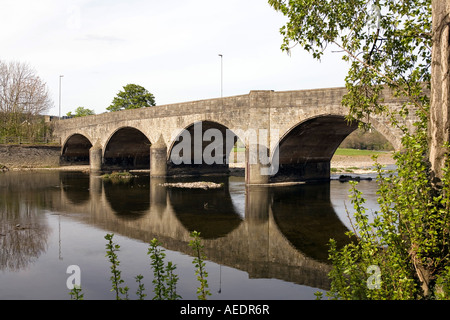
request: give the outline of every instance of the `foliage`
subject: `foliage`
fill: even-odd
[[[151,266],[154,277],[152,281],[155,295],[152,300],[177,300],[182,298],[177,293],[177,284],[179,279],[175,272],[177,266],[170,261],[166,264],[163,262],[166,257],[165,250],[161,248],[161,244],[155,237],[149,244],[148,254],[151,260]],[[129,288],[120,286],[125,282],[121,277],[121,272],[118,268],[120,264],[117,254],[121,246],[113,242],[114,234],[106,234],[104,238],[108,241],[106,245],[107,252],[106,254],[111,264],[110,268],[112,274],[110,278],[112,285],[111,291],[115,292],[116,300],[122,300],[121,295],[124,295],[127,301]],[[202,286],[197,291],[199,300],[206,300],[206,296],[211,294],[206,289],[208,286],[206,279],[208,275],[205,269],[205,261],[206,257],[203,252],[203,247],[199,233],[194,231],[190,236],[194,238],[189,244],[194,250],[196,256],[192,263],[197,267],[196,274]],[[143,300],[148,295],[144,293],[145,287],[142,281],[144,277],[140,274],[135,277],[137,288],[136,294],[139,300]],[[72,300],[83,300],[84,296],[80,287],[75,286],[69,293]]]
[[[374,155],[378,155],[386,152],[375,151],[369,150],[363,150],[347,148],[338,148],[334,154],[334,155],[353,156],[367,156],[369,157]],[[354,167],[355,170],[358,167]]]
[[[337,250],[335,241],[331,240],[330,260],[333,266],[330,276],[332,280],[332,286],[328,295],[333,298],[348,299],[416,299],[433,298],[448,299],[449,262],[450,256],[449,247],[450,235],[449,231],[450,221],[450,197],[448,191],[437,194],[433,189],[427,176],[420,147],[416,145],[404,153],[397,155],[397,162],[400,166],[398,172],[386,172],[378,165],[379,199],[380,209],[369,216],[364,205],[364,199],[356,183],[352,183],[351,196],[355,211],[353,217],[353,229],[348,235],[358,235],[358,241],[345,246],[342,250]],[[372,286],[367,281],[375,277],[367,272],[371,268],[375,268],[379,278],[376,286]],[[444,180],[444,189],[448,190],[449,177],[448,173]],[[407,167],[420,169],[418,171],[406,169]],[[404,139],[413,142],[411,138]]]
[[[74,285],[74,286],[69,293],[71,297],[71,300],[83,300],[84,298],[84,294],[81,293],[82,291],[81,287],[76,285]]]
[[[74,113],[71,112],[71,111],[66,114],[69,117],[80,117],[92,115],[95,115],[95,113],[93,110],[83,107],[79,107],[75,109]]]
[[[269,0],[270,4],[289,18],[288,23],[280,29],[285,38],[281,49],[289,51],[291,42],[297,43],[319,60],[328,45],[339,48],[345,61],[350,65],[346,81],[348,92],[342,102],[349,110],[348,120],[368,121],[372,115],[383,115],[403,133],[402,151],[394,154],[398,169],[394,172],[386,172],[378,164],[378,201],[380,209],[370,217],[365,207],[363,195],[357,190],[356,184],[352,185],[351,196],[354,207],[353,229],[348,236],[358,236],[357,240],[337,250],[336,241],[330,240],[330,259],[333,266],[330,276],[332,283],[328,296],[337,299],[449,299],[450,265],[449,241],[450,237],[450,175],[447,165],[440,187],[432,183],[428,153],[429,148],[428,135],[430,99],[429,94],[432,39],[431,34],[431,0],[410,0],[406,1],[376,0],[329,1],[325,0]],[[383,100],[387,89],[404,104],[401,108],[393,109]],[[403,120],[410,113],[415,113],[417,121],[412,126]]]
[[[195,274],[197,275],[197,280],[201,283],[197,290],[198,298],[200,300],[206,300],[208,295],[211,295],[210,291],[206,288],[209,288],[207,280],[208,274],[205,269],[205,261],[206,257],[204,253],[204,247],[200,240],[200,233],[195,231],[191,233],[192,240],[189,242],[189,246],[193,249],[195,256],[193,263],[196,268]]]
[[[109,241],[106,246],[107,252],[106,256],[108,257],[111,264],[110,268],[112,274],[110,278],[112,283],[112,287],[111,291],[115,292],[116,296],[116,300],[121,300],[121,295],[125,295],[125,298],[128,299],[128,293],[129,287],[123,287],[119,286],[125,281],[121,277],[121,272],[118,268],[120,264],[120,262],[116,253],[120,250],[120,245],[113,242],[113,234],[106,234],[105,239]]]
[[[0,136],[29,136],[36,128],[34,127],[39,115],[48,110],[53,106],[46,84],[28,64],[17,62],[11,62],[7,63],[0,60]]]
[[[341,143],[340,148],[347,148],[363,150],[372,150],[393,151],[394,149],[387,139],[378,132],[374,130],[356,130],[352,133]]]
[[[108,181],[114,184],[127,183],[131,181],[135,176],[129,172],[121,172],[113,171],[115,172],[103,174],[101,177],[103,180]]]
[[[111,105],[106,109],[112,112],[121,110],[134,109],[155,106],[155,99],[153,95],[148,90],[141,86],[133,84],[129,84],[123,87],[123,91],[120,91],[117,95],[113,100]]]
[[[144,293],[145,289],[144,284],[142,282],[143,276],[141,275],[137,275],[135,278],[135,279],[138,284],[138,288],[136,292],[137,297],[138,295],[139,300],[144,300],[144,299],[147,295]]]
[[[154,291],[155,295],[153,300],[176,300],[181,298],[176,291],[176,287],[178,280],[178,276],[174,272],[177,266],[170,262],[164,267],[164,260],[166,256],[163,249],[159,247],[162,245],[156,240],[158,239],[154,239],[150,242],[150,246],[148,252],[152,262],[151,264],[154,275],[153,283],[154,285]]]
[[[299,44],[308,52],[318,59],[322,57],[327,47],[332,46],[341,52],[345,61],[350,65],[346,83],[348,92],[342,103],[350,109],[349,119],[365,119],[372,114],[385,114],[397,123],[396,115],[403,115],[408,112],[408,105],[412,105],[424,111],[429,99],[423,89],[423,84],[430,84],[431,44],[431,0],[410,0],[406,1],[384,0],[363,0],[341,1],[317,0],[292,0],[287,2],[282,0],[269,0],[270,4],[290,19],[280,30],[284,38],[282,49],[290,52],[292,42]],[[395,95],[402,96],[407,100],[402,110],[392,110],[383,104],[383,88],[382,84],[391,89]]]

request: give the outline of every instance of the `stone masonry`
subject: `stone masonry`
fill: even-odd
[[[202,135],[209,129],[216,129],[223,133],[232,132],[245,146],[246,180],[248,184],[264,184],[269,182],[326,179],[330,173],[330,161],[336,149],[347,135],[357,128],[357,123],[349,124],[344,117],[349,113],[341,104],[342,98],[346,92],[346,88],[327,88],[321,89],[277,92],[273,91],[252,91],[248,94],[229,97],[195,101],[108,113],[85,117],[54,121],[54,134],[62,139],[61,159],[66,162],[83,161],[90,164],[91,169],[99,170],[108,165],[119,167],[131,166],[151,169],[151,175],[158,176],[170,175],[171,172],[200,173],[224,172],[227,166],[208,165],[203,162],[181,166],[176,171],[171,156],[175,145],[180,142],[179,135],[189,130],[194,140],[194,124],[201,122],[203,126]],[[401,149],[401,132],[391,126],[387,118],[375,117],[369,120],[375,129],[385,136],[395,149]],[[393,97],[387,92],[384,98],[387,105],[392,109],[399,108],[403,102]],[[407,125],[411,127],[415,119],[411,116],[405,120]],[[261,160],[261,155],[267,157],[270,163]],[[203,138],[203,150],[209,144]],[[224,153],[229,152],[229,148],[224,148]]]

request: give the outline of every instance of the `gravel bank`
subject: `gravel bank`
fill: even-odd
[[[373,172],[374,165],[375,163],[371,156],[349,156],[335,155],[332,159],[331,164],[331,168],[340,172],[364,173]],[[383,165],[394,165],[395,161],[393,158],[392,153],[388,153],[384,154],[379,154],[377,162]]]

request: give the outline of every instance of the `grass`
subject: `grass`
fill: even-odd
[[[382,154],[388,152],[386,151],[365,150],[356,149],[344,148],[338,148],[335,153],[335,155],[353,156],[357,156],[361,155],[366,156],[371,156],[377,154]],[[231,150],[234,152],[245,152],[245,148],[243,147],[235,147]]]
[[[105,174],[101,176],[104,180],[110,181],[114,183],[127,182],[128,182],[135,176],[128,172],[113,172],[109,174]]]
[[[355,149],[339,148],[338,148],[335,153],[335,155],[352,156],[373,156],[371,155],[386,153],[385,151],[364,150]]]

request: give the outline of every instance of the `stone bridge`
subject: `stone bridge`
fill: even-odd
[[[236,144],[242,147],[242,161],[245,165],[246,184],[261,184],[283,181],[298,181],[330,179],[330,161],[335,151],[344,139],[357,128],[357,122],[349,123],[345,118],[349,111],[341,104],[346,88],[328,88],[323,89],[275,92],[271,91],[252,91],[248,94],[221,98],[188,102],[107,113],[91,116],[54,121],[54,134],[62,139],[61,165],[88,164],[92,170],[129,169],[149,169],[152,176],[220,174],[229,173],[229,164],[234,160],[229,154]],[[401,132],[391,127],[387,118],[373,117],[368,121],[398,150],[401,145]],[[391,108],[398,108],[404,103],[385,91],[384,96],[385,103]],[[409,127],[415,120],[411,117],[404,120]]]

